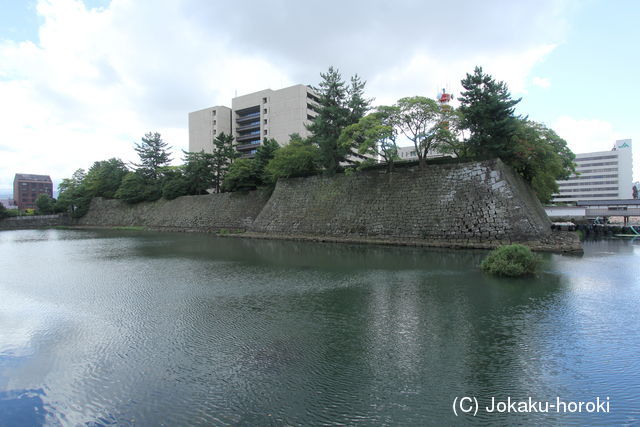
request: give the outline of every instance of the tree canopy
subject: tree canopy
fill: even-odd
[[[156,132],[149,132],[142,137],[142,143],[135,143],[134,148],[140,159],[140,163],[134,164],[139,172],[143,175],[155,180],[159,179],[162,168],[169,165],[172,160],[169,153],[169,144],[163,141],[160,134]]]
[[[212,187],[217,194],[222,190],[222,185],[226,174],[234,160],[238,157],[239,154],[236,150],[233,144],[234,138],[232,135],[228,135],[223,132],[213,139],[213,153],[211,158],[211,162],[213,174]]]
[[[349,160],[349,156],[358,155],[357,151],[338,144],[339,137],[344,128],[359,121],[370,108],[371,100],[364,97],[364,89],[366,82],[361,81],[356,74],[351,79],[351,83],[348,88],[337,68],[329,67],[327,73],[321,73],[322,80],[317,88],[313,88],[319,97],[319,103],[318,114],[308,128],[312,135],[309,139],[318,146],[322,164],[328,173],[335,173],[341,162]]]
[[[461,104],[459,108],[462,117],[461,122],[461,127],[469,131],[470,135],[466,143],[470,155],[481,159],[499,157],[508,162],[513,154],[514,144],[514,136],[517,130],[517,118],[514,114],[514,106],[519,103],[520,99],[512,99],[506,84],[500,81],[495,81],[492,76],[484,73],[481,67],[475,67],[473,74],[468,74],[461,82],[464,89],[459,99]]]

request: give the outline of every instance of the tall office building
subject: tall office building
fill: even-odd
[[[558,181],[559,193],[553,196],[553,202],[573,202],[587,200],[631,199],[633,182],[632,163],[632,139],[617,140],[612,151],[606,151],[576,154],[576,170],[578,174],[571,176],[568,180]]]
[[[231,121],[232,113],[230,108],[223,106],[215,106],[189,113],[188,117],[189,125],[189,152],[199,152],[203,150],[208,153],[212,153],[213,149],[213,139],[221,133],[231,134]]]
[[[38,195],[43,194],[53,197],[53,187],[51,178],[47,175],[21,174],[16,174],[14,178],[14,190],[13,197],[17,206],[21,210],[36,208],[35,202]]]
[[[210,152],[212,148],[212,139],[221,132],[230,133],[234,136],[237,150],[245,157],[252,157],[265,137],[276,139],[281,146],[289,143],[289,135],[297,133],[304,137],[310,136],[306,127],[316,116],[318,98],[309,87],[302,85],[296,85],[278,90],[269,89],[233,98],[232,103],[232,108],[221,106],[209,108],[189,113],[189,151],[199,151],[203,149]]]

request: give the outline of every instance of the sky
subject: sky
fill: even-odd
[[[490,0],[478,1],[290,1],[281,0],[232,2],[195,0],[0,0],[0,198],[11,196],[14,173],[49,174],[56,184],[79,168],[88,169],[94,161],[117,157],[129,162],[136,160],[133,146],[146,132],[158,131],[173,148],[176,164],[188,146],[188,112],[216,105],[230,105],[232,97],[268,88],[277,89],[299,83],[317,85],[328,66],[337,66],[345,79],[356,73],[367,81],[366,94],[375,99],[374,105],[391,104],[401,97],[419,95],[433,97],[444,87],[455,96],[461,93],[460,81],[478,65],[495,78],[506,82],[514,98],[522,98],[516,112],[553,128],[575,153],[609,150],[616,139],[631,138],[636,146],[640,146],[640,124],[636,102],[640,94],[637,78],[640,67],[640,2],[633,0],[542,0],[522,2]],[[640,157],[634,148],[634,181],[640,179]]]

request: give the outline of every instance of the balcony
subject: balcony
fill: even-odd
[[[258,143],[261,141],[260,134],[259,130],[258,132],[253,132],[248,134],[240,135],[236,136],[236,141],[239,142],[248,141],[253,139],[257,139]]]
[[[250,143],[236,145],[236,150],[239,151],[255,149],[259,146],[260,146],[261,142],[262,141],[258,140]]]
[[[251,123],[240,126],[236,128],[236,131],[241,132],[247,130],[255,129],[259,129],[260,127],[260,121],[256,121]]]
[[[240,116],[236,117],[236,124],[245,123],[248,121],[251,121],[256,119],[257,117],[259,120],[260,115],[260,111],[250,113]]]

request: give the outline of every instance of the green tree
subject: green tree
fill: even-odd
[[[230,166],[238,156],[238,154],[233,144],[234,138],[232,135],[227,135],[222,131],[213,141],[213,152],[211,160],[213,171],[213,176],[212,187],[217,194],[221,191],[225,176]]]
[[[265,171],[265,176],[269,184],[275,184],[279,178],[306,176],[317,173],[321,168],[321,153],[318,147],[300,139],[292,139],[289,144],[277,150],[274,157],[267,165]]]
[[[339,146],[345,146],[356,147],[359,153],[366,156],[370,159],[369,162],[363,162],[363,165],[374,163],[376,158],[380,158],[387,166],[387,171],[392,173],[395,160],[398,160],[398,148],[396,142],[397,132],[394,126],[393,118],[397,112],[395,107],[380,106],[377,111],[362,118],[356,123],[348,126],[343,130],[339,139]]]
[[[129,171],[124,163],[120,159],[113,158],[103,161],[96,161],[88,171],[84,179],[85,188],[91,197],[97,197],[114,198],[117,191],[121,184],[123,178]]]
[[[230,166],[223,183],[223,191],[245,191],[255,189],[268,183],[269,179],[265,175],[265,169],[267,165],[273,158],[280,147],[275,139],[265,138],[261,146],[257,148],[254,159],[241,159],[237,160]],[[295,134],[290,136],[296,140],[300,139],[299,135]]]
[[[214,155],[200,150],[200,152],[184,152],[184,165],[183,170],[184,172],[182,177],[186,183],[186,188],[187,194],[195,195],[206,194],[208,189],[212,188],[215,177],[213,166],[213,161]]]
[[[563,180],[569,178],[575,171],[575,155],[568,147],[566,141],[560,137],[552,130],[542,124],[524,119],[517,119],[517,130],[514,136],[514,143],[513,154],[509,163],[524,179],[528,181],[542,203],[548,203],[551,199],[553,194],[558,192],[557,180]]]
[[[258,168],[256,159],[238,159],[232,164],[227,173],[222,187],[223,191],[244,191],[256,189],[262,182]]]
[[[84,169],[77,169],[73,174],[71,178],[65,178],[58,186],[58,200],[56,201],[55,210],[59,212],[67,212],[73,217],[81,217],[88,211],[92,195],[87,190],[84,181],[86,175]]]
[[[49,195],[45,194],[39,194],[36,199],[35,203],[37,210],[37,214],[41,215],[45,215],[50,214],[54,212],[55,200],[50,197]]]
[[[0,204],[0,220],[8,217],[9,215],[5,206],[1,203]]]
[[[162,188],[162,197],[168,200],[171,200],[184,195],[192,194],[190,191],[190,184],[184,173],[186,166],[169,168],[164,174]]]
[[[280,147],[279,143],[275,139],[271,138],[264,138],[262,145],[257,148],[256,153],[254,158],[256,162],[256,167],[261,175],[264,169],[268,163],[274,156],[276,152]],[[290,139],[299,139],[299,134],[290,135]]]
[[[462,127],[470,132],[470,136],[466,141],[469,153],[479,159],[498,157],[505,161],[509,162],[514,152],[514,136],[517,130],[517,118],[514,114],[514,107],[521,99],[513,100],[505,83],[496,81],[489,75],[484,73],[481,67],[476,67],[473,74],[468,74],[461,82],[464,89],[459,99],[461,103],[459,110],[462,115]]]
[[[437,102],[429,98],[418,96],[408,97],[398,100],[392,113],[392,119],[400,132],[413,143],[419,161],[420,169],[425,167],[428,154],[439,147],[449,136],[448,128],[443,120],[442,112],[440,107]]]
[[[338,70],[330,67],[326,73],[321,73],[322,80],[317,88],[313,89],[319,96],[319,103],[318,114],[308,128],[312,134],[311,141],[319,147],[323,165],[328,173],[335,173],[340,163],[346,160],[350,154],[356,153],[347,151],[338,145],[338,140],[342,131],[345,127],[358,122],[370,108],[371,101],[363,97],[365,82],[361,81],[357,75],[351,78],[351,86],[347,87]]]
[[[124,177],[121,185],[116,194],[117,198],[121,199],[127,203],[132,204],[138,203],[144,201],[153,201],[159,199],[162,194],[161,182],[158,180],[154,180],[148,175],[140,171],[136,171],[134,172],[130,172]]]
[[[162,168],[168,165],[172,160],[169,153],[170,148],[168,144],[162,140],[161,135],[156,132],[148,132],[142,139],[142,143],[136,143],[134,147],[140,159],[140,163],[134,165],[140,173],[148,177],[153,181],[157,181],[161,175]]]

